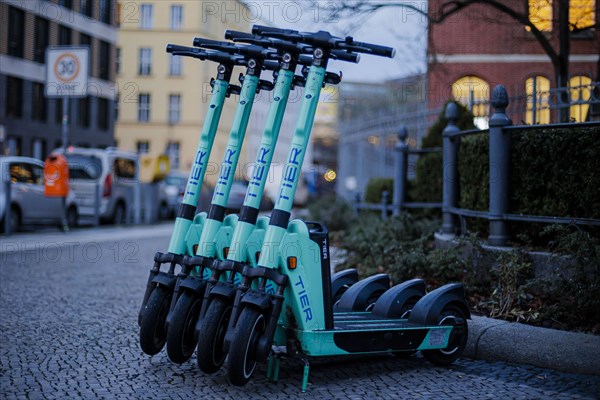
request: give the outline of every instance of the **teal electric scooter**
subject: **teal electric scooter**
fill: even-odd
[[[182,269],[178,277],[171,303],[171,310],[167,317],[167,353],[171,361],[181,364],[190,358],[196,345],[195,328],[205,290],[206,282],[203,276],[206,268],[211,266],[213,256],[222,259],[226,256],[233,228],[237,221],[237,216],[232,214],[226,217],[226,206],[245,135],[256,93],[263,90],[271,90],[275,87],[272,82],[259,79],[264,67],[277,68],[277,63],[267,63],[272,59],[277,58],[277,53],[267,48],[251,45],[238,46],[234,44],[200,38],[196,38],[193,45],[244,57],[247,69],[245,75],[239,75],[242,85],[222,163],[220,172],[208,212],[196,216],[194,223],[201,225],[201,232],[195,257],[187,256],[182,259]]]
[[[244,265],[256,265],[256,255],[260,248],[265,229],[268,223],[268,217],[258,217],[260,203],[290,92],[294,86],[304,86],[304,77],[293,75],[303,53],[306,49],[306,45],[274,39],[263,38],[243,32],[226,31],[225,37],[232,40],[277,49],[279,56],[279,66],[274,73],[277,77],[273,99],[269,112],[242,209],[233,233],[227,257],[224,262],[220,257],[214,260],[211,267],[212,273],[206,290],[197,328],[198,337],[197,354],[197,362],[202,371],[208,373],[216,372],[223,363],[226,354],[222,350],[223,337],[228,324],[236,286],[235,278],[238,277]]]
[[[224,351],[228,353],[228,376],[233,385],[245,385],[252,376],[257,362],[266,361],[272,353],[272,346],[286,346],[286,355],[304,361],[303,391],[307,385],[309,369],[309,357],[390,352],[395,353],[408,353],[420,350],[426,358],[437,364],[450,364],[462,353],[467,339],[467,320],[470,316],[464,297],[464,291],[461,284],[447,285],[423,296],[425,284],[419,280],[406,282],[388,290],[377,299],[371,311],[348,311],[334,312],[331,296],[328,233],[325,227],[316,223],[308,224],[298,220],[289,222],[291,208],[328,61],[335,50],[343,50],[347,57],[358,59],[358,52],[393,58],[394,50],[387,47],[357,42],[350,38],[336,38],[326,32],[308,33],[255,26],[252,33],[278,38],[294,39],[312,46],[314,59],[309,71],[299,117],[284,172],[278,198],[267,229],[257,267],[244,267],[242,273],[243,279],[237,290],[230,321],[224,342]],[[268,375],[277,376],[278,358],[272,357]],[[267,290],[269,281],[274,285],[274,291]],[[342,297],[352,290],[353,284]]]
[[[167,253],[156,252],[154,259],[154,265],[150,272],[138,320],[140,327],[140,344],[142,349],[146,354],[153,355],[158,353],[162,348],[166,340],[166,328],[164,322],[168,313],[176,278],[175,269],[182,261],[185,254],[190,254],[190,249],[186,249],[185,237],[192,223],[196,210],[197,204],[218,124],[226,97],[233,93],[239,93],[240,87],[229,83],[234,66],[246,64],[244,57],[225,53],[170,45],[166,50],[176,56],[186,56],[202,60],[218,62],[217,77],[212,82],[212,91],[200,137],[194,161],[185,190],[183,199],[178,210]],[[167,271],[160,271],[163,264],[169,264]]]

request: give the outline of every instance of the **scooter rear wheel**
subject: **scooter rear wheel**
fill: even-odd
[[[191,357],[195,348],[197,339],[195,329],[202,303],[202,299],[190,292],[184,292],[179,297],[173,310],[167,334],[167,352],[169,359],[173,362],[180,364],[188,361]]]
[[[224,339],[228,326],[231,315],[232,309],[231,301],[217,297],[211,301],[207,309],[205,317],[201,320],[198,338],[197,349],[197,363],[200,369],[205,373],[211,374],[219,370],[223,364],[227,354],[223,348]]]
[[[454,305],[447,305],[442,311],[438,319],[438,325],[451,325],[455,326],[450,336],[448,345],[445,349],[427,350],[423,350],[422,353],[427,360],[436,365],[445,366],[452,364],[463,352],[467,342],[468,336],[468,332],[467,319],[462,310],[458,307]],[[458,324],[455,322],[458,320],[463,321]]]
[[[166,319],[169,309],[172,291],[167,288],[162,286],[158,286],[152,292],[145,306],[140,327],[140,345],[143,352],[152,356],[160,352],[165,345],[167,333],[166,330]]]
[[[249,381],[256,367],[257,362],[255,354],[259,340],[265,329],[265,319],[263,314],[254,308],[246,307],[242,311],[237,324],[235,332],[230,345],[228,361],[228,376],[231,383],[237,386],[243,386]]]

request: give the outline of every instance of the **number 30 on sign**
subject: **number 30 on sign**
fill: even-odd
[[[46,85],[46,97],[81,97],[86,96],[87,92],[88,63],[89,55],[89,49],[85,47],[69,47],[62,46],[48,48],[46,55],[47,76]]]

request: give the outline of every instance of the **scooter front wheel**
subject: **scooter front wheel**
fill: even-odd
[[[236,329],[229,348],[228,367],[228,376],[231,383],[237,386],[243,386],[249,381],[256,367],[256,352],[259,340],[265,330],[266,325],[264,315],[259,311],[250,307],[246,307],[242,311],[236,326]]]
[[[166,341],[166,320],[168,312],[172,293],[170,289],[162,286],[158,286],[152,292],[145,306],[140,327],[140,345],[143,352],[152,356],[160,352],[164,346]]]
[[[446,366],[452,364],[463,352],[467,342],[468,336],[468,332],[467,319],[462,310],[458,307],[454,305],[447,305],[442,311],[438,319],[438,325],[452,325],[454,327],[450,335],[448,346],[444,349],[428,350],[423,350],[422,353],[427,360],[436,365]]]
[[[189,292],[185,292],[180,295],[172,312],[167,337],[167,352],[169,359],[173,362],[180,364],[185,362],[191,358],[196,344],[195,328],[200,311],[202,302],[202,298]]]
[[[205,317],[201,320],[198,338],[197,351],[197,363],[200,369],[205,373],[211,374],[219,370],[223,364],[227,354],[223,348],[224,339],[228,326],[231,315],[232,309],[231,301],[217,297],[212,300],[207,309]]]

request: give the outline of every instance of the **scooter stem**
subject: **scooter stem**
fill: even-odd
[[[168,248],[168,253],[179,254],[185,254],[185,236],[193,220],[207,165],[225,100],[229,83],[227,80],[216,79],[212,90],[210,102],[203,125],[194,161],[189,176],[182,203],[178,211],[174,225],[173,231]]]
[[[270,222],[265,234],[258,265],[270,268],[277,268],[278,248],[287,229],[293,204],[295,193],[300,176],[301,170],[313,123],[326,71],[324,67],[312,65],[309,69],[302,101],[290,149],[284,170],[277,200],[271,216]]]
[[[274,153],[291,88],[294,75],[294,71],[279,69],[274,91],[273,102],[270,106],[265,127],[255,162],[243,205],[240,211],[240,215],[232,236],[228,259],[239,262],[245,261],[244,247],[255,226],[257,219],[266,181]]]
[[[208,215],[202,230],[196,255],[207,257],[216,257],[215,237],[224,220],[228,198],[233,181],[246,131],[259,81],[259,76],[249,74],[245,74],[239,100],[235,113],[228,141],[221,166],[221,171],[213,195]]]

